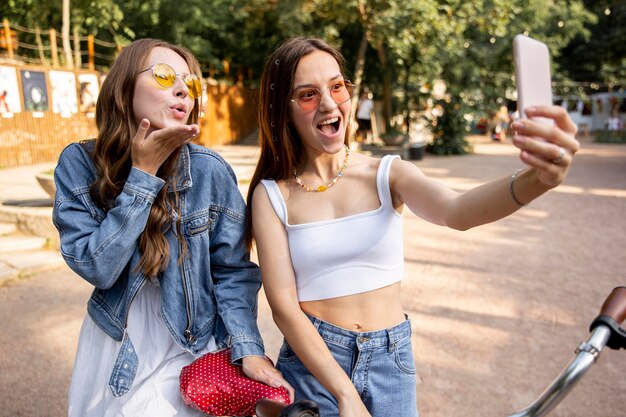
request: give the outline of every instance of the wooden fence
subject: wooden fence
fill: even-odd
[[[72,142],[96,136],[95,120],[92,113],[76,113],[68,117],[49,111],[23,111],[14,113],[9,117],[0,117],[0,167],[4,167],[56,161],[63,148]],[[203,117],[200,121],[201,134],[197,142],[205,146],[210,146],[233,143],[254,131],[256,127],[256,91],[241,86],[211,85],[207,87],[208,98]]]
[[[64,147],[74,141],[94,137],[96,132],[94,118],[88,118],[86,114],[78,113],[69,118],[63,118],[60,114],[47,111],[38,113],[26,112],[14,113],[12,118],[0,118],[0,167],[23,165],[55,161]]]
[[[208,101],[204,111],[204,115],[200,121],[201,134],[197,142],[208,147],[233,143],[253,132],[257,127],[257,91],[242,86],[209,85],[207,89]]]

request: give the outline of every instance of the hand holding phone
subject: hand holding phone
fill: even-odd
[[[524,109],[530,106],[545,105],[552,105],[552,93],[550,63],[550,54],[547,45],[539,41],[520,34],[515,36],[513,43],[513,48],[517,94],[518,111],[521,118],[527,118]],[[553,120],[544,118],[534,118],[533,120],[548,124],[553,124]]]

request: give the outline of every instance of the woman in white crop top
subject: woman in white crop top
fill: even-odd
[[[261,81],[259,111],[261,156],[251,183],[248,198],[246,237],[248,245],[256,241],[264,288],[276,323],[286,338],[276,365],[296,391],[296,399],[307,398],[319,403],[322,416],[360,417],[417,416],[415,370],[411,348],[411,327],[401,304],[400,287],[403,260],[401,213],[404,204],[417,215],[430,222],[460,230],[464,230],[500,219],[511,214],[563,181],[579,144],[575,139],[576,127],[564,110],[557,106],[526,108],[527,116],[554,119],[554,127],[530,120],[516,121],[511,127],[517,132],[512,142],[520,149],[520,158],[529,168],[462,193],[457,192],[428,178],[412,163],[389,157],[379,159],[349,151],[347,146],[350,133],[352,85],[345,79],[342,55],[320,39],[293,38],[280,45],[267,61]]]

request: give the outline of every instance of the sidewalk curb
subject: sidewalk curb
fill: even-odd
[[[58,269],[66,265],[59,251],[41,250],[36,251],[26,251],[0,254],[0,287],[1,287],[13,281],[26,278],[37,273]]]
[[[16,224],[19,230],[25,233],[46,238],[48,247],[54,249],[58,249],[60,245],[58,232],[52,222],[52,207],[25,207],[9,206],[0,204],[0,222]]]

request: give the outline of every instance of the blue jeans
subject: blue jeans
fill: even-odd
[[[363,402],[373,417],[418,417],[416,394],[416,372],[411,345],[411,326],[408,318],[400,324],[388,329],[377,331],[360,333],[338,327],[312,316],[308,316],[325,342],[336,361],[351,379],[361,397]],[[284,377],[295,389],[295,400],[308,399],[317,402],[320,407],[320,417],[338,417],[338,404],[333,395],[307,370],[285,340],[279,354],[276,366],[282,373]]]

